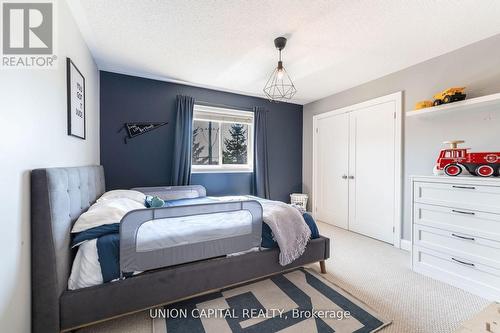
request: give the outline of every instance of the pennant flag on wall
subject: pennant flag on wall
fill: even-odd
[[[169,123],[167,122],[138,122],[136,123],[125,123],[124,127],[127,131],[128,138],[133,138],[138,136],[156,129]],[[126,137],[125,139],[125,143],[127,143]]]

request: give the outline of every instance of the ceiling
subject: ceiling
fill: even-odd
[[[500,0],[314,0],[251,0],[171,0],[70,0],[69,5],[99,68],[104,70],[258,96],[263,96],[262,90],[277,61],[278,54],[273,44],[273,38],[284,34],[289,40],[283,54],[284,65],[299,91],[292,102],[304,104],[369,81],[494,35],[500,33]]]

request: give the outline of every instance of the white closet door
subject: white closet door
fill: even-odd
[[[348,182],[346,178],[347,174],[349,159],[349,114],[341,114],[325,118],[318,119],[315,143],[315,190],[315,216],[317,220],[344,228],[348,229]]]
[[[396,103],[392,101],[366,107],[350,113],[350,139],[349,188],[349,230],[363,234],[393,244],[393,235],[395,204],[395,152],[396,146],[395,127],[396,123],[395,119]]]

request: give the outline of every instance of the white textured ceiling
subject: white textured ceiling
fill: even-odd
[[[177,0],[173,1],[147,0],[67,0],[100,69],[110,71],[179,82],[251,95],[263,96],[262,89],[277,60],[277,52],[274,47],[273,38],[285,34],[289,39],[283,54],[284,65],[292,78],[298,91],[293,101],[302,104],[316,100],[418,63],[491,36],[500,33],[500,0],[338,0],[320,1],[294,0],[230,0]]]

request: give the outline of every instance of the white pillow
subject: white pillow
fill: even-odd
[[[103,225],[110,224],[119,223],[125,214],[130,211],[137,209],[144,209],[145,207],[144,203],[137,202],[128,198],[117,198],[111,199],[100,200],[91,206],[88,211],[80,215],[73,227],[71,232],[74,233],[80,232],[85,230]]]
[[[144,205],[145,203],[146,195],[141,192],[133,190],[114,190],[106,192],[96,201],[98,202],[106,200],[121,198],[128,198],[128,199],[136,201]]]

